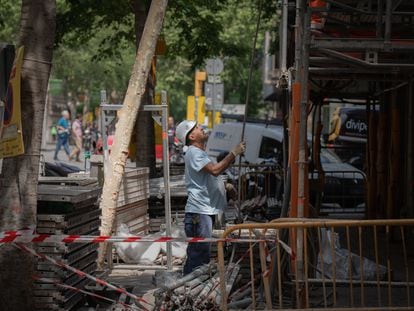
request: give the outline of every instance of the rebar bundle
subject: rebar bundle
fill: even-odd
[[[216,266],[205,265],[195,270],[191,273],[167,285],[162,285],[155,293],[156,306],[154,310],[190,310],[194,311],[209,310],[220,310],[221,294],[219,284],[219,277]],[[232,289],[238,273],[240,269],[239,265],[229,264],[226,275],[226,295],[228,295]]]

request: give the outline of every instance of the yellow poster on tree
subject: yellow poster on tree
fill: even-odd
[[[0,117],[3,127],[1,132],[0,143],[0,158],[11,157],[24,154],[24,149],[21,119],[21,70],[23,59],[24,48],[22,46],[17,50],[8,85],[6,101],[4,107],[3,121]]]

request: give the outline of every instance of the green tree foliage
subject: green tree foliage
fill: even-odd
[[[78,94],[88,94],[90,108],[99,105],[99,90],[104,89],[109,92],[115,90],[122,95],[126,90],[131,69],[135,57],[134,18],[130,1],[115,2],[111,1],[87,1],[61,0],[58,4],[56,47],[54,56],[53,77],[64,81],[66,92],[76,99]]]
[[[20,16],[21,10],[21,1],[0,0],[0,42],[5,42],[13,44],[17,43],[17,38],[19,27]]]
[[[170,95],[172,113],[178,120],[185,118],[186,98],[194,92],[194,67],[204,70],[204,62],[206,58],[218,56],[224,60],[224,71],[221,75],[225,90],[225,103],[236,104],[241,104],[245,103],[251,49],[253,44],[256,24],[258,16],[258,5],[255,1],[247,0],[229,0],[212,8],[203,6],[200,2],[197,6],[185,9],[187,3],[182,3],[183,7],[175,6],[168,12],[164,26],[164,35],[167,42],[168,52],[165,58],[160,58],[158,62],[158,88],[168,89]],[[263,102],[262,95],[262,78],[261,67],[263,56],[263,46],[264,32],[272,29],[272,24],[276,16],[276,1],[264,1],[262,11],[262,21],[258,36],[252,81],[249,99],[249,116],[255,116]]]
[[[196,68],[203,70],[205,59],[212,57],[223,58],[225,69],[221,76],[225,86],[225,103],[244,104],[251,51],[258,14],[258,0],[177,0],[170,1],[164,25],[163,33],[168,49],[167,55],[158,57],[157,64],[157,90],[164,89],[168,91],[171,103],[171,112],[177,120],[185,117],[187,96],[194,93],[194,73]],[[110,91],[115,88],[121,95],[126,89],[135,52],[134,7],[140,0],[119,1],[73,0],[58,0],[57,32],[52,73],[52,77],[64,80],[67,91],[74,95],[80,92],[88,92],[92,95],[98,93],[102,87]],[[265,30],[272,30],[272,25],[277,17],[277,0],[271,1],[263,1],[262,21],[257,44],[249,106],[249,117],[256,114],[262,102],[262,82],[261,67],[263,55],[263,39]],[[0,0],[0,41],[14,41],[20,13],[20,3],[7,0]],[[92,97],[92,105],[98,103],[98,96]],[[150,0],[144,0],[144,4],[148,6]]]
[[[134,24],[133,1],[116,1],[104,0],[100,1],[92,0],[66,0],[57,8],[59,9],[57,17],[58,22],[57,29],[56,45],[69,45],[78,46],[84,44],[93,38],[97,39],[95,42],[95,53],[91,55],[91,59],[98,60],[105,58],[112,58],[121,57],[122,51],[126,48],[134,47],[135,37]]]
[[[115,90],[118,92],[123,93],[127,88],[129,76],[134,59],[135,49],[131,43],[130,46],[118,51],[119,55],[113,58],[108,57],[96,61],[95,57],[99,40],[103,35],[105,31],[100,31],[92,38],[84,43],[77,46],[63,44],[58,47],[55,52],[52,77],[64,80],[64,90],[75,100],[82,94],[88,94],[90,109],[99,105],[100,97],[98,92],[102,89],[110,91]]]

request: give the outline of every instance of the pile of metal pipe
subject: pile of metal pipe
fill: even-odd
[[[220,310],[221,295],[219,283],[220,281],[216,266],[204,265],[191,273],[167,285],[162,285],[155,293],[155,310],[190,310],[194,311],[209,310]],[[238,265],[231,264],[227,267],[226,280],[226,295],[228,295],[232,289],[240,269]]]

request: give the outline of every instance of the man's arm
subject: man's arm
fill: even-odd
[[[226,169],[227,169],[237,156],[243,153],[246,149],[246,144],[245,142],[241,142],[222,160],[218,163],[214,163],[210,162],[206,165],[203,168],[204,171],[214,176],[218,176],[219,175]]]
[[[225,158],[218,163],[214,163],[210,162],[206,165],[203,167],[203,171],[204,171],[214,176],[219,176],[224,170],[228,168],[235,158],[235,157],[233,153],[229,153]]]

